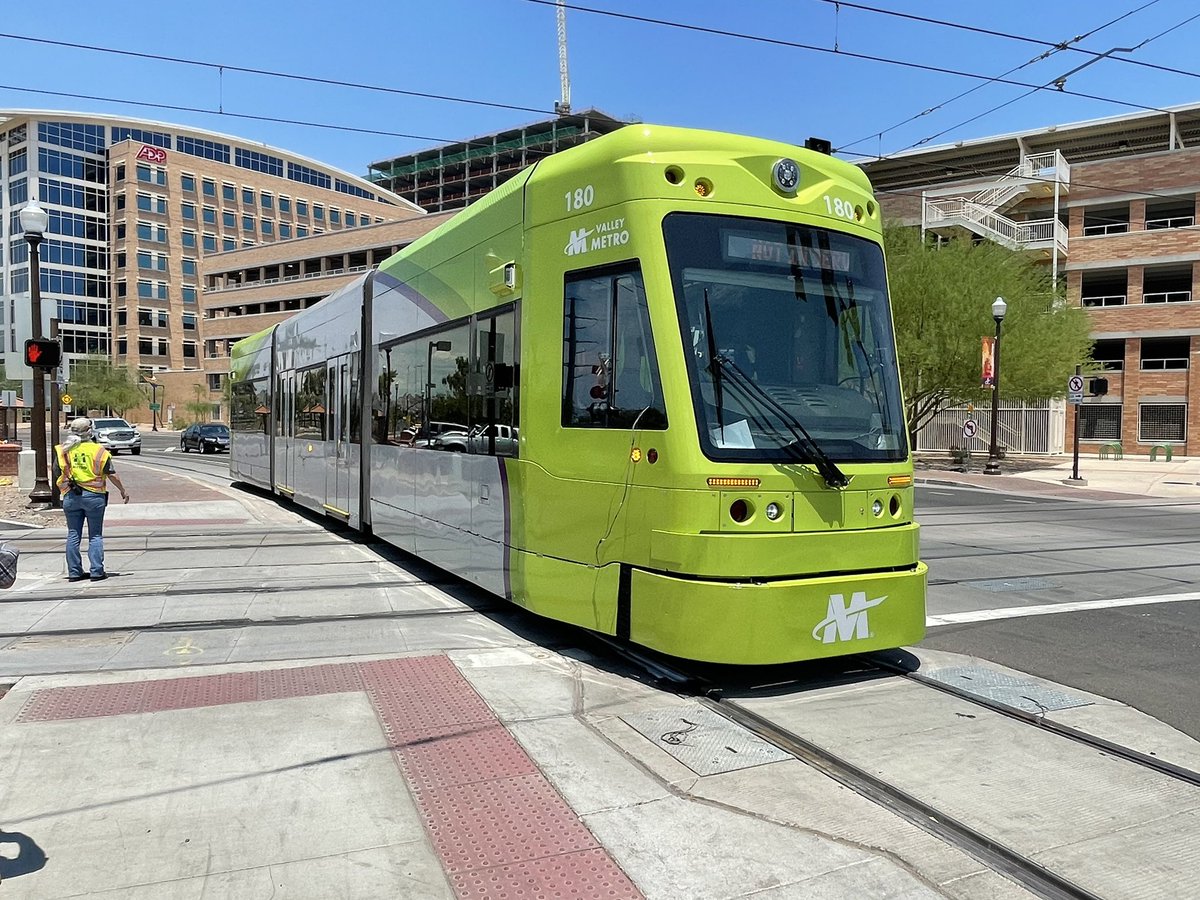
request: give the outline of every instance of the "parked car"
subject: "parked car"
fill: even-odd
[[[419,425],[413,428],[404,429],[400,436],[399,443],[403,446],[426,448],[439,446],[439,439],[444,435],[455,433],[461,434],[465,439],[466,429],[462,424],[448,422],[432,421],[425,426]]]
[[[181,434],[180,447],[183,452],[195,449],[203,453],[218,452],[228,452],[230,443],[230,436],[228,427],[224,423],[192,424]]]
[[[93,423],[98,442],[115,456],[122,450],[127,450],[134,455],[141,455],[141,437],[136,428],[122,418],[94,418]]]

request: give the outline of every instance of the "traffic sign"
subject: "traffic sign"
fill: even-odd
[[[150,411],[157,412],[162,408],[160,403],[151,402],[149,406]]]
[[[72,405],[73,399],[70,394],[66,393],[62,393],[60,397],[61,403],[65,405]]]
[[[968,419],[963,423],[962,435],[964,439],[970,439],[975,437],[978,432],[978,423],[972,419]]]
[[[1084,380],[1080,375],[1072,375],[1068,381],[1068,403],[1072,405],[1078,405],[1082,403],[1083,396]]]

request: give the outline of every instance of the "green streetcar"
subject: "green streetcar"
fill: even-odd
[[[321,303],[233,347],[232,468],[234,475],[375,534],[540,615],[618,636],[678,657],[735,664],[776,663],[888,648],[919,641],[924,632],[926,566],[919,561],[912,474],[885,277],[879,209],[860,170],[826,155],[766,140],[637,124],[544,159]]]

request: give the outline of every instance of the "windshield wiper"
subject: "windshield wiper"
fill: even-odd
[[[849,484],[849,479],[809,433],[802,423],[764,390],[731,360],[722,355],[715,358],[719,367],[728,370],[730,385],[739,389],[744,398],[780,417],[795,440],[786,447],[793,450],[802,449],[812,461],[828,486],[839,489]]]
[[[721,367],[718,357],[712,320],[711,309],[707,288],[705,288],[703,294],[705,321],[709,358],[709,369],[713,383],[717,422],[724,441],[723,387]]]

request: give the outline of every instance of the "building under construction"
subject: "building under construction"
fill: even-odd
[[[613,131],[629,123],[612,118],[594,108],[521,127],[421,151],[411,154],[373,163],[369,167],[369,180],[431,212],[461,209],[488,193],[520,171],[543,157]]]

